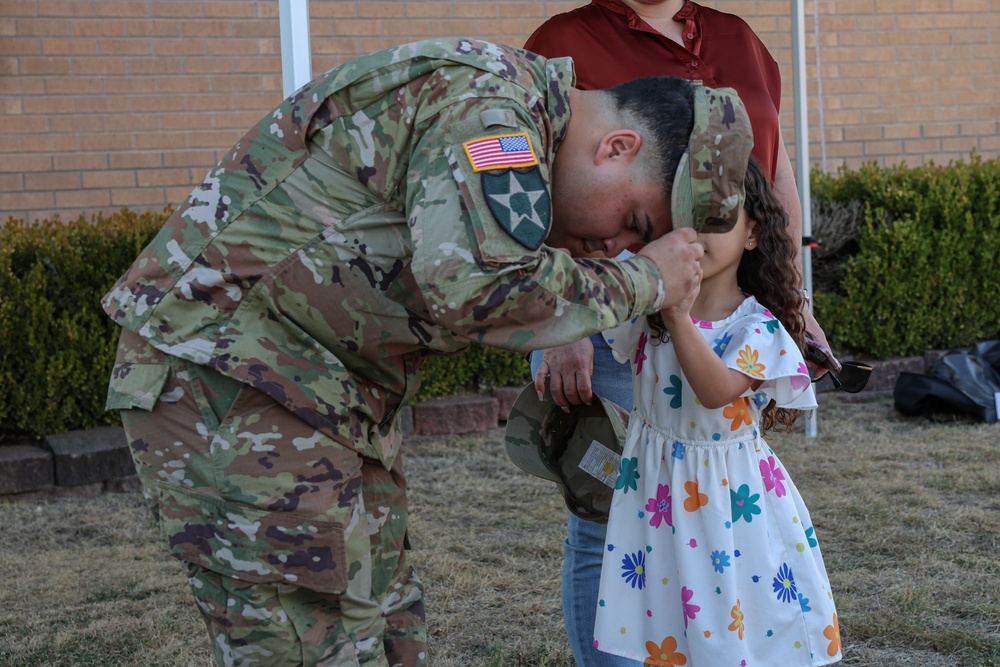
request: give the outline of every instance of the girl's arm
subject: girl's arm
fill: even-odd
[[[721,358],[714,352],[693,322],[690,316],[690,303],[686,300],[676,306],[663,310],[662,315],[666,327],[670,333],[672,342],[685,377],[703,406],[712,409],[727,406],[760,381],[727,367]]]

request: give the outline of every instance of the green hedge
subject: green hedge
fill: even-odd
[[[167,213],[136,213],[125,209],[113,215],[64,222],[59,219],[30,224],[12,218],[0,227],[0,441],[4,435],[44,435],[117,422],[115,416],[104,411],[104,402],[119,329],[102,311],[99,301],[167,219]],[[418,400],[501,385],[526,383],[530,374],[524,355],[474,345],[466,354],[450,357],[431,357],[424,363]]]
[[[10,218],[0,229],[0,433],[46,434],[110,423],[103,406],[118,329],[104,314],[98,300],[127,267],[164,221],[163,214],[139,214],[126,210],[112,216],[63,222],[56,220],[32,224]]]
[[[1000,336],[997,297],[1000,292],[1000,269],[996,260],[1000,239],[1000,162],[972,154],[970,161],[914,168],[865,166],[855,172],[843,169],[832,175],[812,174],[812,195],[820,210],[864,210],[864,221],[840,226],[855,238],[830,241],[839,252],[814,254],[814,269],[835,278],[814,293],[816,313],[835,349],[878,358],[916,354],[928,349],[963,347]],[[166,213],[136,213],[125,210],[111,216],[30,224],[12,218],[0,227],[0,434],[48,434],[114,422],[114,418],[102,409],[118,331],[100,308],[99,300],[164,222]],[[529,370],[523,355],[473,345],[464,355],[429,358],[422,368],[418,400],[529,381]]]
[[[997,305],[1000,292],[1000,264],[997,259],[1000,242],[1000,162],[972,154],[969,161],[952,162],[947,166],[898,167],[881,168],[870,164],[854,172],[841,169],[836,175],[813,174],[812,187],[814,199],[844,203],[859,201],[865,205],[865,218],[859,229],[858,251],[839,267],[840,285],[836,291],[816,294],[816,315],[835,348],[880,358],[919,354],[928,349],[957,348],[1000,337],[1000,319]]]

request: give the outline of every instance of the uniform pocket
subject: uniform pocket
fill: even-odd
[[[106,410],[123,410],[136,408],[148,411],[152,410],[161,393],[170,373],[170,366],[166,363],[139,363],[121,362],[114,365],[107,395]]]
[[[289,513],[268,511],[211,497],[162,482],[157,484],[160,524],[169,552],[178,559],[244,581],[257,583],[284,582],[319,592],[335,594],[343,593],[347,589],[346,555],[343,524],[315,520]]]

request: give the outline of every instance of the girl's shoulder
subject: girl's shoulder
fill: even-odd
[[[727,317],[721,320],[713,321],[706,321],[692,318],[696,325],[703,329],[732,330],[770,321],[777,321],[774,315],[751,295],[747,295],[741,305]]]
[[[741,306],[724,322],[719,335],[728,342],[738,343],[740,348],[748,346],[761,355],[776,355],[780,357],[787,357],[787,361],[802,359],[802,354],[794,340],[774,314],[753,297],[749,295]]]

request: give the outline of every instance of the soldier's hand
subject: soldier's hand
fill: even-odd
[[[574,343],[545,350],[540,364],[534,377],[534,384],[540,398],[544,393],[547,381],[555,404],[568,412],[569,405],[588,404],[593,400],[592,383],[594,348],[588,337]]]
[[[698,241],[698,234],[691,228],[676,229],[644,246],[637,254],[650,258],[658,267],[664,284],[665,298],[661,308],[665,309],[679,302],[694,289],[700,279],[701,273],[699,262],[704,253],[704,248]]]

